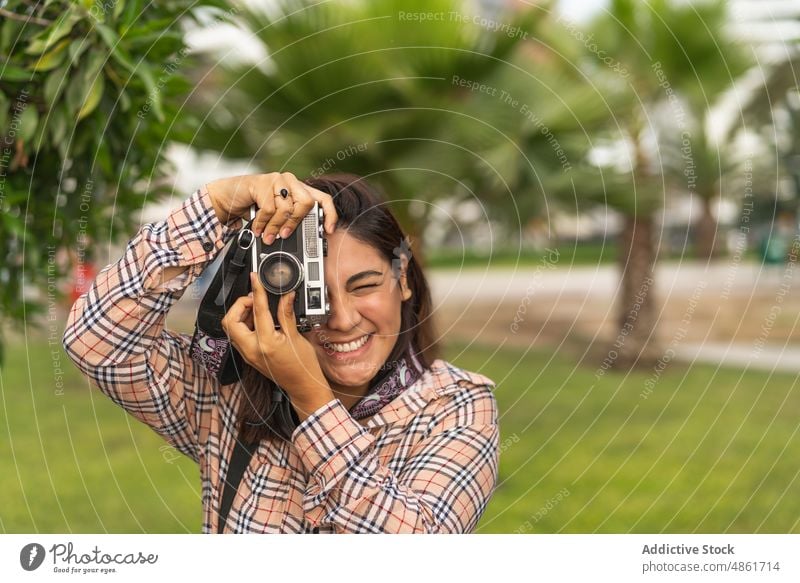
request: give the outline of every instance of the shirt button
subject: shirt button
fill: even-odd
[[[214,249],[214,245],[213,243],[209,241],[205,241],[204,243],[203,241],[202,247],[206,252],[210,252]]]

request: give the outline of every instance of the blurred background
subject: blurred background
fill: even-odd
[[[200,185],[215,178],[251,172],[290,171],[301,177],[352,171],[379,185],[412,239],[412,255],[426,267],[433,286],[437,327],[448,361],[496,380],[501,432],[499,485],[477,529],[485,533],[800,532],[800,388],[800,300],[796,288],[800,191],[800,4],[793,0],[331,1],[188,2],[3,0],[0,4],[0,358],[0,500],[0,532],[200,532],[201,505],[198,468],[88,385],[64,354],[60,344],[68,308],[144,222],[162,220]],[[169,314],[168,327],[190,334],[207,276],[192,285]]]

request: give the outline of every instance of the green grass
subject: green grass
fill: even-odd
[[[568,359],[547,353],[475,348],[459,353],[451,349],[452,361],[482,372],[497,382],[496,394],[500,411],[501,441],[507,444],[501,455],[499,485],[479,525],[479,532],[610,533],[690,532],[773,533],[800,532],[800,466],[796,463],[800,452],[800,391],[796,375],[749,372],[703,365],[689,367],[673,362],[661,375],[650,396],[642,399],[642,391],[653,370],[621,375],[595,377],[596,365],[577,366]]]
[[[558,256],[546,250],[521,249],[498,246],[484,252],[474,248],[454,250],[444,249],[431,251],[425,258],[426,267],[444,269],[503,267],[522,267],[539,265],[545,262],[556,262],[559,267],[567,268],[571,266],[587,266],[613,264],[618,261],[617,242],[614,238],[601,242],[586,242],[574,241],[547,247],[557,250]],[[662,249],[659,254],[659,261],[693,261],[697,257],[692,245],[687,245],[685,249],[668,252]],[[741,258],[750,262],[761,262],[761,257],[758,249],[752,248],[745,251]],[[724,256],[719,260],[726,261]]]
[[[452,250],[444,250],[434,251],[424,257],[426,266],[432,268],[447,268],[454,269],[470,267],[506,267],[538,265],[544,262],[557,262],[558,266],[583,265],[592,265],[612,263],[616,260],[616,245],[612,239],[603,243],[575,243],[561,245],[553,248],[558,251],[558,255],[545,250],[517,249],[498,247],[484,253],[476,249]]]
[[[451,346],[447,358],[468,369],[479,371],[496,380],[501,423],[500,483],[479,526],[479,532],[800,532],[798,411],[800,395],[793,376],[695,366],[690,369],[674,363],[663,373],[649,398],[639,396],[649,373],[595,377],[596,364],[577,365],[567,355]],[[68,361],[60,361],[65,370],[63,395],[56,392],[52,355],[46,341],[34,340],[27,345],[9,345],[6,364],[0,373],[0,431],[0,459],[5,460],[0,480],[0,532],[153,532],[200,532],[201,508],[198,469],[184,456],[175,457],[156,434],[128,416],[98,392],[91,389]]]
[[[51,348],[61,354],[60,344],[52,347],[37,339],[28,345],[9,345],[6,363],[0,375],[0,430],[5,434],[0,441],[0,459],[4,460],[0,480],[0,532],[67,532],[152,533],[199,532],[202,520],[198,469],[195,463],[170,449],[157,434],[128,415],[98,391],[91,389],[72,363],[61,356],[60,365],[64,372],[63,394],[58,394],[55,369],[57,363],[51,355]]]

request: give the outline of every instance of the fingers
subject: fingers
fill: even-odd
[[[252,304],[251,309],[247,311],[244,322],[250,330],[255,331],[254,313],[253,315]]]
[[[281,196],[281,191],[285,189],[290,194],[292,194],[292,182],[297,179],[291,172],[285,172],[281,173],[277,173],[273,185],[273,196]]]
[[[250,196],[256,203],[258,210],[253,225],[253,231],[256,236],[261,236],[269,220],[274,216],[276,209],[272,187],[272,180],[271,175],[262,175],[250,186],[251,190]]]
[[[333,233],[338,218],[331,195],[307,185],[290,172],[273,172],[256,176],[244,177],[251,180],[243,180],[236,184],[236,190],[249,190],[245,193],[248,200],[253,200],[258,208],[252,228],[255,236],[261,236],[266,244],[272,244],[278,236],[286,238],[294,231],[313,207],[315,201],[320,204],[324,212],[325,231],[329,234]],[[282,191],[288,193],[287,197],[280,196]]]
[[[260,339],[268,339],[276,334],[274,323],[269,307],[267,293],[266,289],[262,285],[258,278],[258,274],[254,272],[250,272],[251,285],[253,292],[253,311],[255,330]]]
[[[296,197],[293,186],[297,179],[292,173],[285,173],[272,173],[273,179],[271,187],[271,195],[274,207],[274,212],[265,226],[263,236],[265,244],[272,244],[289,218],[293,215]],[[291,232],[293,228],[285,235],[288,236]],[[286,197],[282,196],[282,193],[286,193]]]
[[[338,216],[336,212],[333,200],[330,194],[324,192],[310,186],[306,185],[306,187],[311,197],[315,200],[322,206],[324,213],[324,223],[326,233],[331,234],[334,232],[336,224],[338,220]]]
[[[266,338],[281,334],[275,328],[273,317],[270,311],[267,292],[261,284],[256,273],[250,273],[253,290],[253,312],[256,333]],[[298,333],[293,304],[296,292],[292,291],[280,297],[277,318],[283,332],[288,335]]]
[[[292,173],[282,173],[275,172],[267,174],[260,175],[250,183],[251,193],[251,200],[255,200],[258,209],[254,223],[253,231],[256,236],[261,236],[266,244],[272,244],[288,217],[292,215],[293,209],[292,182],[297,180]],[[283,189],[290,195],[285,198],[280,195]]]
[[[247,313],[252,307],[253,299],[248,296],[241,296],[232,304],[221,321],[223,328],[230,327],[243,322],[247,315]]]
[[[294,311],[294,300],[296,295],[296,291],[291,292],[283,295],[279,300],[278,313],[278,320],[281,328],[287,336],[292,336],[298,334]]]
[[[221,321],[221,326],[233,344],[244,354],[252,348],[255,341],[253,334],[253,329],[249,327],[247,322],[252,316],[253,299],[247,296],[241,296],[231,306],[226,314]]]
[[[311,195],[307,186],[303,183],[295,178],[291,186],[292,197],[294,204],[292,211],[288,216],[280,231],[280,236],[285,239],[291,234],[311,210],[314,205],[314,200]]]
[[[292,198],[283,199],[279,196],[274,198],[275,204],[275,213],[271,218],[265,227],[263,236],[265,244],[272,244],[277,237],[283,224],[287,221],[287,217],[291,216],[293,211]]]

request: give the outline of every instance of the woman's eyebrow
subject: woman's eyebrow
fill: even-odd
[[[367,270],[358,273],[349,277],[346,283],[347,287],[360,279],[370,276],[374,275],[383,276],[383,273],[378,271],[372,270]]]

